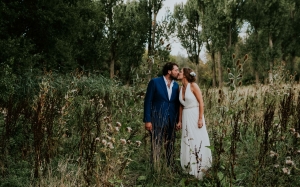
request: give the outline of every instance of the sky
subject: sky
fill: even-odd
[[[163,2],[163,6],[158,13],[157,18],[158,21],[160,21],[166,13],[167,8],[169,8],[172,13],[173,11],[175,3],[176,4],[183,3],[185,4],[187,0],[166,0]],[[185,49],[181,46],[180,41],[176,38],[172,38],[170,42],[171,44],[172,49],[171,50],[171,55],[179,55],[187,57],[187,53]],[[200,59],[205,62],[206,62],[205,51],[206,51],[205,47],[203,47],[200,53]]]
[[[159,11],[157,16],[157,20],[160,21],[166,13],[167,8],[169,8],[172,13],[173,11],[174,5],[177,4],[184,2],[183,3],[185,4],[187,0],[166,0],[163,2],[163,6]],[[171,53],[172,55],[176,55],[180,54],[184,56],[187,56],[186,50],[181,46],[179,40],[176,38],[172,38],[171,43],[172,48]]]
[[[172,13],[175,4],[184,3],[184,4],[188,1],[186,0],[166,0],[163,2],[163,6],[159,11],[157,17],[157,21],[160,21],[166,13],[167,8],[169,8]],[[172,49],[171,51],[171,55],[179,55],[179,54],[184,56],[187,57],[187,53],[186,51],[181,45],[178,39],[176,38],[172,38],[170,42],[171,44]],[[206,62],[205,52],[206,50],[205,45],[200,52],[200,57],[202,61]],[[241,30],[240,37],[245,37],[246,35],[247,23],[244,23],[244,24]]]

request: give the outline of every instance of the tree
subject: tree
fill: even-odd
[[[197,64],[199,64],[199,57],[203,43],[201,35],[201,31],[202,29],[200,23],[200,15],[198,10],[197,1],[195,0],[188,0],[186,4],[184,6],[183,4],[175,5],[174,10],[174,24],[176,28],[176,34],[177,38],[179,38],[181,45],[186,49],[189,59],[193,62]]]

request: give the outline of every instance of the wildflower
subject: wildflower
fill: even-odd
[[[230,73],[231,72],[230,68],[227,68],[227,72]]]
[[[238,59],[236,63],[236,66],[240,65],[240,59]]]
[[[126,139],[120,139],[121,143],[121,144],[125,145],[126,143]]]
[[[109,136],[107,136],[105,137],[109,140],[113,139]]]
[[[109,123],[107,126],[110,128],[112,128],[112,125]]]
[[[122,126],[120,122],[116,122],[117,126],[120,127]]]
[[[300,150],[299,150],[296,152],[300,154]]]
[[[246,61],[248,59],[248,55],[247,53],[244,57],[244,61]]]
[[[108,142],[107,145],[110,149],[113,149],[114,147],[112,142]]]
[[[131,140],[127,140],[127,143],[130,144],[131,144]]]
[[[286,160],[286,164],[289,165],[294,165],[294,162],[291,160]]]
[[[233,52],[232,57],[234,60],[235,58],[235,54]]]
[[[270,157],[278,156],[278,154],[276,152],[272,151],[270,151]]]
[[[275,164],[274,167],[277,168],[279,167],[279,164]]]
[[[96,140],[94,141],[100,141],[100,138],[98,137],[94,139]]]
[[[137,146],[139,147],[141,145],[141,141],[136,141]]]
[[[119,132],[119,127],[115,127],[115,131]]]
[[[292,132],[295,132],[295,129],[293,128],[288,129]]]
[[[129,134],[132,130],[132,128],[131,127],[127,127],[126,129],[128,133],[129,131]]]
[[[296,138],[300,138],[300,135],[297,131],[295,134]]]
[[[107,142],[104,138],[101,142],[104,146],[108,143]]]
[[[115,138],[112,138],[111,140],[114,144],[115,142]]]
[[[288,174],[290,174],[290,170],[287,168],[282,168],[283,173],[290,175]]]

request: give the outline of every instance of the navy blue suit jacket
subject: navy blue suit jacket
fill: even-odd
[[[157,78],[153,78],[148,84],[148,86],[144,102],[144,117],[143,121],[146,122],[152,122],[153,127],[154,126],[161,127],[165,125],[168,123],[168,119],[170,119],[170,123],[173,127],[178,121],[179,109],[179,86],[177,82],[174,82],[172,89],[172,94],[170,99],[170,101],[168,96],[167,87],[163,77],[159,77]]]

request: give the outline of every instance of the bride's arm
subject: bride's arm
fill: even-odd
[[[183,106],[180,102],[179,109],[179,113],[178,124],[176,126],[177,131],[178,130],[182,128],[182,114]],[[180,90],[180,88],[178,89]],[[180,93],[180,91],[178,92]]]
[[[193,92],[199,104],[199,116],[198,123],[199,127],[202,127],[203,123],[203,119],[202,119],[204,112],[204,104],[203,100],[202,93],[199,87],[196,83],[192,83],[194,84],[191,84],[192,88],[192,92]],[[200,125],[199,123],[200,121]]]

